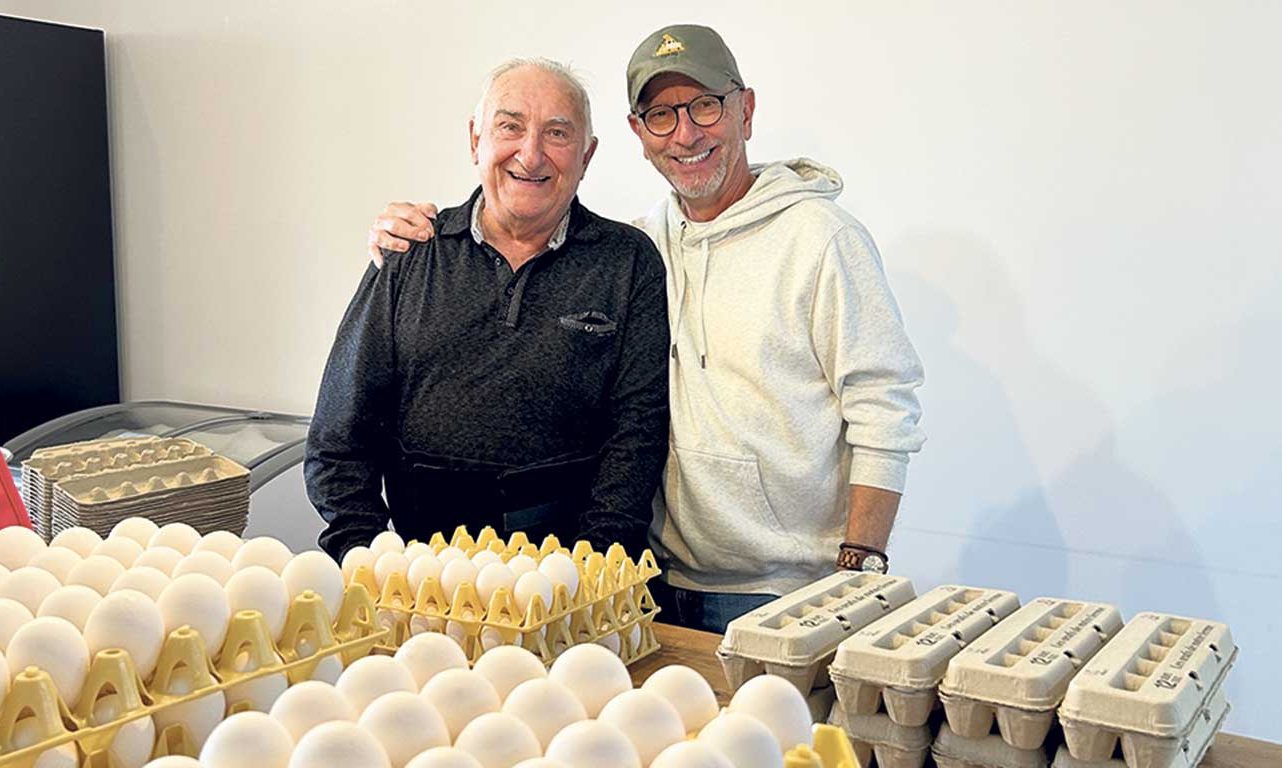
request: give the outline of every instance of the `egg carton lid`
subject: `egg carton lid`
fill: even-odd
[[[222,456],[212,455],[154,465],[110,471],[80,478],[61,481],[55,485],[55,494],[64,493],[81,506],[90,506],[118,501],[145,494],[226,482],[248,482],[249,470]]]
[[[1046,768],[1049,761],[1044,748],[1018,749],[1006,743],[999,735],[991,734],[975,739],[966,739],[956,734],[945,721],[941,726],[931,750],[939,763],[941,759],[990,768]]]
[[[1130,760],[1113,758],[1100,762],[1083,761],[1072,757],[1067,745],[1060,745],[1051,768],[1196,768],[1201,762],[1232,708],[1222,687],[1215,691],[1195,721],[1191,730],[1182,740],[1181,747],[1170,760],[1158,765],[1132,765]]]
[[[85,450],[126,448],[162,440],[159,436],[140,436],[138,437],[99,439],[68,443],[40,448],[33,451],[31,458],[41,458],[65,454],[72,454]]]
[[[1058,711],[1061,720],[1156,736],[1174,736],[1188,731],[1235,661],[1238,651],[1227,624],[1211,621],[1151,612],[1136,615],[1074,678]]]
[[[904,577],[842,570],[770,602],[731,621],[719,649],[722,654],[787,665],[802,666],[816,662],[831,654],[843,639],[913,599],[915,594],[911,581]]]
[[[22,466],[48,481],[67,478],[71,476],[125,468],[136,465],[152,465],[157,463],[210,454],[210,449],[187,438],[154,438],[134,445],[103,447],[99,444],[90,443],[78,448],[43,456],[34,456],[24,462]]]
[[[1025,605],[957,654],[949,663],[940,687],[940,695],[961,697],[997,705],[1037,711],[1053,709],[1061,702],[1069,683],[1083,663],[1091,659],[1123,626],[1120,612],[1112,605],[1042,597]]]
[[[851,712],[838,701],[833,704],[826,722],[842,728],[853,740],[875,745],[889,746],[906,751],[922,751],[929,750],[932,744],[932,734],[930,725],[906,726],[895,723],[885,711],[872,714],[859,714]]]
[[[1018,608],[1019,600],[1013,592],[954,585],[946,585],[935,588],[861,630],[839,644],[830,672],[835,677],[843,677],[906,690],[926,690],[936,686],[945,673],[948,661],[964,648]]]

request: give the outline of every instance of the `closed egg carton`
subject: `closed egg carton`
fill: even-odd
[[[950,660],[966,646],[1019,608],[1019,601],[1015,594],[1009,591],[947,585],[934,589],[868,626],[840,643],[829,671],[839,698],[848,711],[857,714],[873,714],[883,704],[891,719],[900,725],[919,726],[926,722],[938,699],[936,690]]]
[[[1121,737],[1122,756],[1118,757],[1115,751],[1110,758],[1101,761],[1089,762],[1073,757],[1067,744],[1060,746],[1052,763],[1052,768],[1194,768],[1200,764],[1231,708],[1221,686],[1201,711],[1188,735],[1179,740],[1178,747],[1172,750],[1168,744],[1155,744],[1145,742],[1156,738],[1133,735]]]
[[[943,723],[931,751],[938,768],[1047,768],[1049,761],[1045,750],[1040,746],[1029,749],[1016,748],[1005,742],[998,734],[988,734],[975,738],[960,737],[947,723]]]
[[[114,503],[147,494],[169,492],[221,482],[248,482],[249,470],[223,456],[211,455],[149,466],[142,466],[110,471],[63,481],[56,484],[54,490],[55,497],[65,496],[77,506],[90,506]]]
[[[908,726],[896,724],[886,713],[860,714],[850,712],[837,700],[833,705],[827,719],[828,724],[840,727],[850,739],[860,766],[867,768],[874,763],[881,768],[922,768],[930,754],[932,742],[930,725]]]
[[[826,669],[842,640],[911,600],[916,595],[911,582],[906,578],[865,572],[841,571],[781,597],[731,621],[716,653],[732,690],[736,690],[749,678],[764,672],[789,679],[804,695],[814,688],[827,686]]]
[[[1027,750],[1041,746],[1053,724],[1055,712],[1075,674],[1123,627],[1120,613],[1115,606],[1042,597],[1028,603],[952,658],[938,690],[952,731],[961,738],[976,739],[990,734],[995,718],[1000,736],[1012,747]]]

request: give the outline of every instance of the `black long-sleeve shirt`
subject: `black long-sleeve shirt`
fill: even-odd
[[[383,269],[368,268],[341,323],[325,372],[306,448],[305,473],[308,495],[328,525],[319,542],[335,558],[386,528],[389,517],[407,540],[467,522],[474,532],[483,524],[514,530],[555,507],[553,529],[562,537],[579,536],[599,547],[617,540],[634,547],[643,545],[653,495],[666,454],[668,428],[667,377],[668,330],[663,267],[655,247],[641,231],[597,216],[573,200],[563,243],[513,270],[496,250],[473,237],[471,215],[480,195],[479,188],[465,205],[440,212],[436,237],[402,254],[387,253]]]

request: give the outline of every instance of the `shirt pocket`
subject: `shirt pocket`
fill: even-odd
[[[617,323],[605,313],[594,310],[590,310],[561,315],[558,321],[561,327],[568,330],[597,337],[605,337],[614,335],[617,331]]]

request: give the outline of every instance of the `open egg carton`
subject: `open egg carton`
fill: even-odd
[[[1221,623],[1150,612],[1136,615],[1072,680],[1057,713],[1065,736],[1066,757],[1056,759],[1061,766],[1079,762],[1100,763],[1118,758],[1118,745],[1126,768],[1167,768],[1193,766],[1210,743],[1228,711],[1222,684],[1239,651],[1227,626]]]
[[[34,530],[48,541],[56,532],[52,528],[53,487],[59,481],[107,471],[160,464],[184,459],[211,455],[210,449],[186,438],[143,437],[138,438],[92,441],[37,449],[30,458],[22,463],[22,498],[31,518]]]
[[[369,654],[387,633],[376,625],[374,601],[362,585],[350,585],[345,591],[335,620],[331,622],[320,596],[309,590],[299,594],[289,607],[280,644],[272,640],[262,614],[251,609],[232,615],[221,650],[211,658],[199,633],[185,625],[171,632],[164,641],[153,673],[146,683],[141,679],[128,652],[118,649],[101,650],[92,660],[78,700],[72,708],[61,698],[49,673],[34,666],[17,672],[0,707],[0,768],[32,768],[46,752],[72,745],[80,768],[113,768],[117,763],[110,751],[117,736],[129,725],[224,691],[224,703],[237,686],[247,687],[260,679],[283,675],[287,686],[313,678],[320,666],[333,658],[342,667]],[[150,752],[152,758],[173,755],[197,756],[200,744],[181,717],[161,728],[157,728]],[[250,708],[252,703],[242,698],[216,714],[216,720]],[[26,746],[17,747],[20,724],[30,729],[24,739]],[[108,708],[101,707],[107,697],[113,697]]]
[[[447,543],[442,533],[435,533],[427,544],[435,554],[452,545],[471,557],[484,550],[492,551],[504,564],[520,553],[539,561],[556,551],[570,557],[578,571],[578,588],[572,596],[565,584],[555,584],[549,605],[539,593],[532,596],[522,612],[511,589],[498,587],[487,603],[482,600],[475,584],[466,580],[447,596],[438,578],[426,576],[415,592],[403,571],[389,574],[379,591],[372,569],[363,565],[356,568],[350,580],[363,584],[378,596],[379,623],[390,630],[384,650],[393,650],[414,634],[424,631],[445,632],[459,642],[470,661],[475,662],[485,650],[498,645],[519,645],[536,654],[547,665],[572,645],[592,642],[608,646],[628,665],[658,650],[652,624],[658,609],[646,583],[660,572],[648,548],[634,562],[617,542],[604,553],[595,551],[587,541],[578,541],[572,550],[562,547],[556,536],[548,535],[540,545],[533,544],[523,532],[516,532],[505,543],[491,527],[485,527],[475,539],[460,525]]]
[[[831,686],[827,670],[841,641],[912,600],[915,594],[911,581],[902,577],[863,572],[841,571],[774,600],[730,622],[717,653],[731,690],[736,690],[748,679],[762,673],[780,676],[791,682],[808,698]]]

